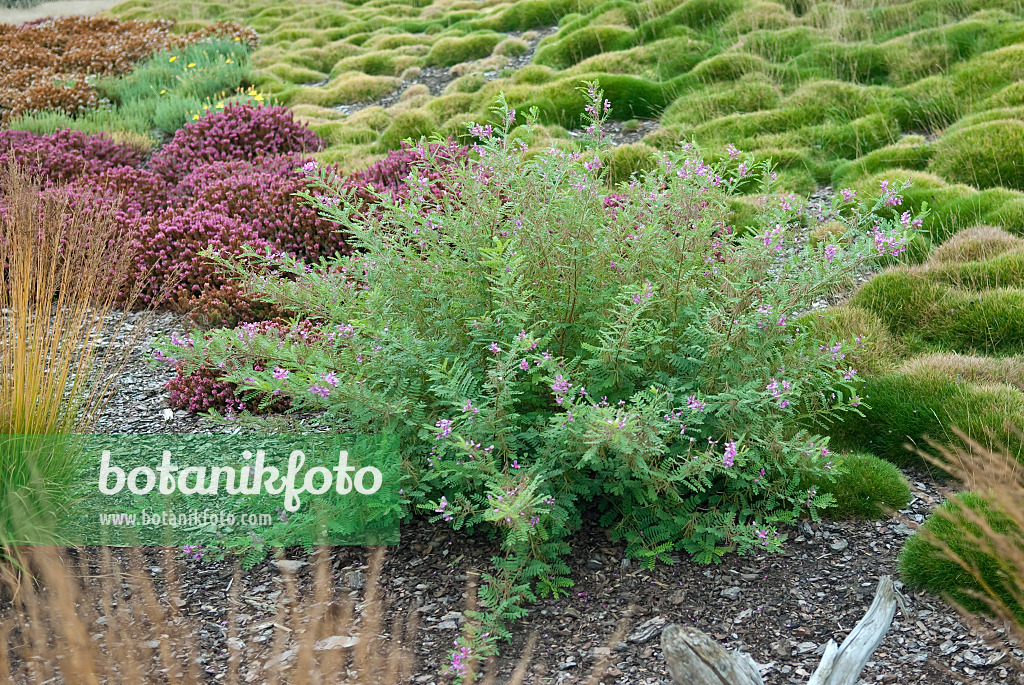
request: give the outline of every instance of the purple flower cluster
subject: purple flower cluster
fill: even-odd
[[[210,363],[188,372],[183,363],[176,360],[173,352],[158,350],[157,359],[174,364],[176,375],[165,386],[169,392],[168,403],[170,407],[195,412],[204,412],[213,409],[220,411],[236,412],[254,408],[262,397],[258,397],[256,402],[243,400],[240,396],[238,386],[223,379],[224,370]],[[301,326],[293,326],[274,321],[265,321],[241,326],[237,329],[243,339],[251,339],[263,333],[275,332],[283,342],[317,343],[320,339],[312,324],[306,321]],[[291,406],[288,398],[279,398],[267,408],[271,411],[284,411]],[[277,380],[286,380],[291,373],[287,370],[274,366],[270,375]],[[176,344],[190,346],[190,341],[179,339]]]
[[[143,161],[138,151],[131,147],[117,143],[104,135],[91,135],[79,131],[63,130],[50,134],[35,134],[24,131],[10,130],[0,130],[0,166],[6,166],[12,159],[47,185],[69,182],[85,176],[97,176],[107,171],[121,167],[137,168]]]
[[[171,141],[150,160],[149,169],[172,182],[177,182],[193,170],[205,164],[237,160],[254,161],[277,155],[314,152],[322,148],[321,139],[305,125],[295,120],[291,110],[285,107],[257,106],[241,103],[230,103],[221,113],[203,117],[178,130]]]

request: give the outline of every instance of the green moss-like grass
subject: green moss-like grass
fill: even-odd
[[[1024,393],[1005,385],[968,383],[949,378],[945,372],[938,370],[917,370],[911,373],[892,373],[869,378],[861,389],[864,416],[846,419],[831,430],[836,445],[851,449],[867,450],[897,465],[922,463],[921,458],[906,448],[907,444],[923,449],[928,449],[926,437],[940,444],[950,445],[961,444],[954,427],[985,446],[1010,445],[1011,454],[1019,460],[1024,456],[1024,446],[1007,425],[1024,425]]]
[[[834,482],[829,482],[823,477],[808,484],[821,493],[832,493],[836,500],[837,505],[823,511],[824,516],[834,519],[883,519],[889,511],[902,509],[911,500],[911,491],[907,479],[894,464],[869,454],[851,454],[837,457],[837,464],[841,472]]]
[[[967,492],[956,495],[951,501],[941,505],[923,525],[920,532],[908,538],[898,558],[898,566],[901,579],[910,589],[927,591],[950,598],[969,611],[987,613],[990,609],[983,598],[982,588],[972,574],[950,558],[934,540],[944,543],[953,552],[975,567],[998,599],[1014,614],[1018,622],[1024,622],[1024,609],[1016,600],[1022,589],[1018,584],[1019,580],[1006,561],[1002,561],[988,544],[978,544],[977,540],[985,537],[980,525],[969,519],[964,510],[972,512],[986,522],[996,534],[1007,535],[1014,545],[1020,545],[1020,532],[1005,513],[979,494]]]
[[[1003,119],[974,125],[954,131],[942,137],[936,145],[931,167],[939,175],[954,181],[968,184],[980,188],[1002,187],[1024,190],[1024,121]]]

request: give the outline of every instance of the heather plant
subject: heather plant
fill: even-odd
[[[769,170],[755,170],[766,182],[757,231],[733,236],[726,221],[729,195],[754,168],[707,164],[693,145],[665,157],[642,179],[620,187],[608,211],[601,162],[601,125],[611,108],[594,83],[587,88],[587,149],[579,154],[552,149],[527,158],[520,143],[505,143],[517,115],[500,97],[494,124],[472,124],[478,160],[455,166],[442,197],[430,193],[429,174],[440,165],[424,147],[423,161],[412,166],[407,197],[379,194],[377,212],[359,212],[343,183],[326,170],[310,170],[309,200],[344,230],[355,252],[312,268],[291,256],[247,249],[241,260],[208,253],[230,275],[295,317],[295,326],[314,324],[319,342],[282,342],[280,336],[219,331],[162,344],[161,354],[183,360],[185,372],[212,364],[242,390],[289,399],[295,412],[319,411],[344,431],[397,433],[406,470],[402,490],[408,509],[459,529],[491,531],[503,547],[481,589],[482,611],[473,613],[452,670],[487,655],[537,594],[563,594],[571,584],[564,558],[587,510],[627,545],[625,554],[649,564],[682,550],[699,563],[716,562],[729,552],[774,551],[783,543],[776,527],[834,505],[826,485],[838,471],[822,429],[845,412],[858,412],[857,371],[844,361],[852,343],[834,338],[823,344],[794,318],[853,269],[902,252],[915,222],[885,219],[878,212],[899,202],[903,185],[893,186],[873,206],[853,207],[844,239],[812,249],[793,242],[803,211],[796,198],[775,196]],[[834,210],[853,206],[837,197]]]
[[[150,160],[149,169],[171,182],[177,182],[190,171],[204,164],[236,160],[252,161],[263,157],[280,154],[313,152],[320,149],[321,142],[318,136],[306,126],[298,122],[287,108],[275,106],[257,106],[234,103],[225,106],[223,112],[199,118],[176,132],[173,139]]]
[[[23,131],[9,130],[0,130],[0,163],[5,169],[10,161],[15,162],[28,173],[41,179],[48,184],[59,184],[85,176],[97,175],[122,166],[136,167],[141,164],[141,158],[137,150],[129,146],[117,143],[105,135],[92,135],[77,131],[64,130],[49,134],[35,134]]]

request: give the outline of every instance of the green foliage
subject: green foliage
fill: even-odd
[[[607,155],[607,182],[614,186],[629,180],[633,174],[642,174],[656,168],[659,155],[655,149],[642,143],[616,145]]]
[[[1012,451],[1014,458],[1021,460],[1024,455],[1024,447],[1006,425],[1024,425],[1024,394],[1017,390],[998,385],[977,385],[956,381],[937,369],[910,373],[892,373],[867,379],[861,389],[866,407],[863,419],[849,420],[835,426],[831,434],[836,444],[849,448],[867,450],[897,465],[922,463],[920,457],[904,447],[908,443],[923,449],[927,447],[924,437],[945,445],[962,444],[953,427],[959,429],[982,445],[993,446],[1003,443],[1017,446]]]
[[[842,246],[827,256],[788,237],[802,219],[794,203],[763,202],[757,230],[728,240],[720,234],[729,196],[742,180],[731,160],[711,167],[691,148],[666,160],[606,209],[598,127],[609,112],[603,94],[591,83],[585,99],[590,131],[582,157],[555,150],[526,157],[520,145],[503,142],[516,120],[503,98],[495,110],[497,134],[475,123],[470,132],[480,140],[481,163],[447,166],[429,155],[414,175],[439,180],[439,191],[380,196],[380,212],[364,213],[327,170],[313,176],[307,199],[342,226],[358,253],[312,268],[286,255],[247,255],[243,263],[216,258],[219,264],[292,314],[320,332],[302,344],[224,330],[193,336],[194,346],[176,351],[188,364],[223,363],[226,379],[246,389],[289,397],[296,411],[325,410],[328,419],[357,433],[397,433],[406,471],[402,486],[408,507],[459,529],[488,530],[499,536],[502,552],[481,593],[486,631],[500,639],[534,596],[563,594],[569,583],[564,557],[586,511],[594,512],[614,538],[626,540],[626,554],[648,564],[680,550],[702,563],[716,562],[729,552],[772,551],[780,545],[774,526],[831,507],[835,499],[808,487],[839,475],[820,429],[857,410],[857,373],[843,361],[851,341],[822,346],[813,332],[789,319],[848,275],[878,257],[871,231],[901,240],[897,225],[868,211],[849,226]],[[281,277],[256,276],[263,262]],[[270,357],[284,374],[262,365]]]
[[[833,483],[823,479],[812,483],[819,491],[831,493],[837,502],[836,506],[826,511],[826,516],[835,519],[884,519],[889,512],[903,509],[911,499],[911,491],[907,479],[894,464],[869,454],[851,454],[838,456],[837,465],[843,472]]]
[[[436,125],[434,118],[425,111],[419,109],[403,111],[395,115],[389,126],[382,132],[378,141],[378,150],[383,151],[398,149],[403,140],[410,139],[417,141],[422,137],[431,133]]]
[[[1015,584],[1016,574],[1006,568],[1009,562],[994,556],[993,551],[978,544],[977,539],[987,537],[982,527],[965,512],[970,512],[981,520],[994,532],[1014,538],[1019,535],[1011,516],[978,493],[966,492],[955,495],[950,501],[940,506],[923,525],[921,532],[908,538],[898,558],[900,577],[911,589],[928,591],[951,599],[969,611],[989,613],[982,587],[970,573],[943,552],[942,545],[975,567],[995,596],[1000,598],[1020,622],[1024,622],[1024,609],[1017,601],[1022,589]]]
[[[426,57],[426,65],[451,66],[460,63],[488,56],[501,41],[505,39],[505,35],[494,33],[479,33],[463,37],[454,37],[442,38],[435,42]]]
[[[953,181],[969,184],[979,188],[1002,187],[1024,190],[1024,122],[1017,120],[1000,120],[974,125],[948,133],[941,138],[936,145],[931,167],[938,174]]]

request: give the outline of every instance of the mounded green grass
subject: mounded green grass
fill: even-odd
[[[1024,622],[1024,608],[1013,598],[1023,590],[1010,580],[1015,575],[1006,573],[1008,569],[1002,561],[971,539],[982,535],[982,529],[978,524],[968,519],[957,503],[985,520],[996,534],[1005,534],[1015,544],[1019,544],[1019,531],[1014,531],[1012,520],[979,494],[969,492],[956,495],[953,502],[943,503],[923,525],[920,532],[908,538],[898,558],[900,577],[913,590],[927,590],[936,594],[950,597],[969,611],[988,613],[988,605],[978,596],[983,589],[973,576],[945,555],[940,547],[929,536],[933,537],[976,568],[997,597],[1014,613],[1018,622]]]
[[[462,121],[485,118],[495,94],[504,91],[520,112],[536,105],[543,124],[577,127],[583,103],[574,89],[585,79],[600,78],[618,119],[660,118],[664,127],[643,142],[655,148],[671,147],[692,137],[713,150],[730,143],[779,164],[780,182],[790,190],[806,192],[826,183],[849,185],[895,169],[931,173],[954,189],[940,198],[947,211],[934,219],[950,235],[962,215],[995,217],[1006,198],[979,197],[978,189],[1024,188],[1017,146],[1024,145],[1024,65],[1024,11],[1017,0],[982,1],[898,0],[878,7],[811,0],[778,4],[761,0],[545,0],[498,1],[390,0],[368,3],[261,0],[180,3],[173,0],[129,0],[113,10],[123,18],[169,17],[201,23],[227,18],[255,27],[264,42],[254,57],[258,84],[284,104],[305,103],[328,107],[378,99],[398,86],[395,78],[422,68],[453,69],[462,79],[448,92],[471,95],[443,113],[432,112],[442,133],[460,134]],[[530,49],[531,29],[558,27],[541,41],[528,67],[505,73],[502,66]],[[332,136],[332,147],[361,147],[334,155],[367,152],[364,134]],[[1013,206],[999,217],[1024,223],[1024,206]],[[377,151],[398,141],[394,135],[373,142]],[[486,73],[500,77],[484,84],[469,75]],[[946,133],[931,143],[919,133]],[[429,109],[431,96],[416,105]]]
[[[824,516],[834,519],[879,519],[888,516],[887,511],[896,511],[905,507],[912,497],[908,480],[894,464],[869,454],[850,454],[836,458],[843,472],[833,484],[823,480],[810,484],[820,492],[832,493],[838,504],[834,507],[824,510]]]
[[[878,315],[891,332],[899,336],[913,336],[935,349],[959,352],[978,352],[986,354],[1014,354],[1024,348],[1024,295],[1017,282],[1013,286],[978,291],[954,287],[924,271],[899,268],[875,277],[855,294],[851,302]],[[982,263],[973,263],[951,268],[955,272],[969,270],[978,264],[976,271],[994,282],[999,277],[1010,279],[1016,267],[1011,255],[1004,255]],[[999,270],[995,265],[1006,266],[1004,273],[997,277],[994,273]],[[940,274],[946,270],[935,270]]]
[[[1024,426],[1024,393],[1006,385],[974,384],[950,378],[944,370],[926,369],[904,373],[898,372],[867,378],[860,391],[864,403],[863,418],[848,418],[830,430],[836,445],[844,448],[866,450],[897,465],[921,463],[921,458],[905,447],[908,443],[921,449],[928,449],[927,437],[941,445],[961,444],[954,427],[984,445],[1006,444],[1015,458],[1024,459],[1024,446],[1007,424]]]

